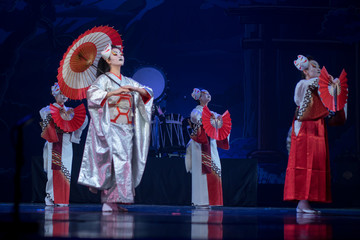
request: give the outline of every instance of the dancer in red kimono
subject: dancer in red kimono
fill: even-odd
[[[330,114],[322,102],[318,92],[318,82],[321,71],[319,65],[315,60],[299,55],[297,60],[294,61],[295,66],[302,72],[304,78],[297,83],[295,90],[294,100],[297,106],[295,115],[292,127],[290,152],[287,166],[284,190],[284,200],[299,201],[296,210],[303,213],[319,214],[321,212],[311,208],[309,202],[322,202],[327,203],[331,202],[329,152],[328,148],[327,133],[325,122],[325,118],[334,115],[328,122],[340,119],[345,120],[345,113],[344,109],[338,112]],[[332,84],[338,83],[340,79],[331,77]]]

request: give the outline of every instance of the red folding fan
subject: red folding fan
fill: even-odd
[[[222,119],[221,120],[214,118],[212,114],[207,106],[203,107],[202,118],[203,127],[207,135],[212,138],[218,140],[222,140],[226,138],[230,133],[232,124],[231,123],[230,113],[227,111],[222,115]]]
[[[324,105],[330,110],[335,112],[340,110],[343,109],[347,101],[348,95],[348,87],[347,80],[346,76],[347,74],[344,69],[343,69],[339,78],[340,83],[333,84],[330,76],[327,71],[325,67],[323,67],[319,78],[319,87],[320,97]]]
[[[82,104],[74,108],[74,112],[73,116],[67,116],[63,113],[60,112],[60,109],[55,106],[51,104],[50,105],[50,111],[53,119],[56,125],[65,132],[71,132],[75,131],[80,128],[83,124],[85,120],[86,114],[86,110],[84,104]]]

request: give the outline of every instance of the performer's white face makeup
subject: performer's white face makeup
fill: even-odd
[[[55,96],[55,99],[58,104],[62,105],[69,99],[65,96],[60,92],[60,93]]]
[[[309,63],[309,65],[308,69],[307,69],[303,71],[306,77],[306,79],[308,79],[315,78],[320,76],[321,70],[319,65],[315,60],[311,60]]]
[[[211,96],[209,92],[205,90],[202,90],[201,93],[199,100],[201,105],[204,106],[208,104],[211,100]]]
[[[123,66],[124,64],[124,59],[125,61],[123,54],[119,49],[115,48],[114,47],[111,51],[111,53],[109,59],[107,60],[108,64],[115,66]]]

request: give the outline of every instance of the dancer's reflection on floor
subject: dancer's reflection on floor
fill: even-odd
[[[191,239],[209,239],[207,238],[215,239],[223,239],[223,224],[222,226],[223,218],[223,210],[197,209],[194,209],[192,213],[191,220]]]
[[[292,218],[288,217],[284,219],[284,240],[301,239],[312,239],[316,240],[321,239],[332,239],[332,225],[328,223],[321,222],[323,216],[314,214],[300,213],[296,213],[296,221]]]
[[[47,237],[68,237],[69,235],[69,207],[60,207],[46,206],[45,209],[44,236]]]
[[[135,226],[134,221],[134,217],[133,215],[129,213],[115,212],[103,212],[101,216],[101,236],[104,237],[109,238],[132,239],[134,236],[134,228]]]

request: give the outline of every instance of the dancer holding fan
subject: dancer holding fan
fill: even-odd
[[[67,206],[69,203],[71,174],[73,154],[72,143],[80,144],[80,138],[83,130],[86,126],[88,121],[85,108],[83,104],[74,109],[66,107],[64,103],[69,99],[61,93],[58,83],[55,83],[51,88],[52,94],[57,102],[41,109],[40,113],[42,120],[41,125],[43,130],[41,135],[46,141],[43,152],[44,165],[44,169],[47,174],[45,205],[54,205]]]
[[[191,113],[190,120],[190,125],[193,131],[191,135],[191,139],[188,144],[186,152],[185,163],[187,171],[192,173],[192,204],[197,207],[203,207],[208,208],[211,206],[222,206],[223,204],[221,172],[221,165],[217,147],[224,149],[229,149],[229,140],[228,140],[231,128],[231,122],[230,115],[227,111],[222,115],[210,111],[207,106],[211,100],[211,96],[207,90],[195,88],[191,96],[197,101],[198,105]]]
[[[297,60],[294,61],[295,66],[302,72],[303,78],[297,84],[295,90],[294,100],[297,106],[292,127],[290,152],[287,166],[284,190],[284,200],[298,201],[297,212],[315,214],[319,214],[319,211],[312,209],[309,202],[331,202],[330,173],[329,153],[325,118],[329,118],[328,125],[335,125],[344,124],[346,117],[346,110],[347,92],[346,75],[344,70],[340,77],[335,79],[327,73],[326,69],[320,70],[319,64],[313,58],[299,55]]]

